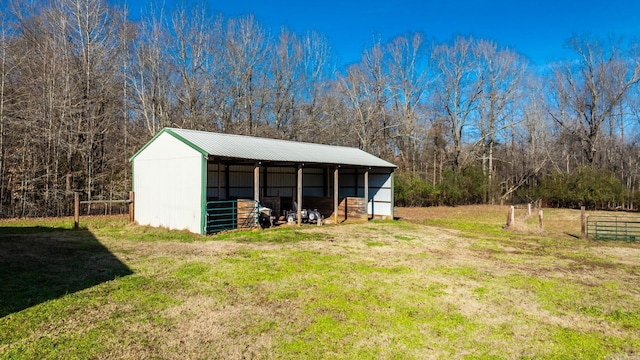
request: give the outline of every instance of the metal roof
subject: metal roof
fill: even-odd
[[[396,168],[397,166],[357,148],[310,143],[237,135],[191,130],[172,128],[165,128],[160,132],[166,132],[187,143],[198,148],[202,152],[215,157],[256,160],[261,161],[301,163],[330,164],[373,167]]]

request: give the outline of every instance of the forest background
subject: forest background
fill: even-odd
[[[343,67],[337,65],[328,40],[322,33],[266,28],[254,16],[226,17],[204,5],[152,10],[133,22],[125,9],[100,0],[15,1],[2,1],[0,37],[0,217],[70,215],[74,191],[90,199],[124,199],[131,188],[130,156],[165,126],[357,147],[399,165],[395,180],[397,206],[418,206],[518,202],[543,200],[549,206],[632,209],[639,205],[640,43],[621,34],[604,38],[580,33],[566,40],[569,58],[545,65],[532,65],[525,56],[492,40],[460,35],[441,43],[419,32],[403,34],[385,42],[377,41],[363,51],[360,61]]]

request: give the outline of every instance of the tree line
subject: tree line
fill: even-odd
[[[554,206],[631,207],[638,206],[640,80],[639,43],[619,37],[572,36],[565,44],[574,56],[551,64],[533,66],[526,57],[491,40],[461,36],[439,43],[418,32],[400,35],[387,42],[378,41],[363,51],[359,62],[339,67],[331,51],[330,40],[316,31],[297,33],[286,28],[268,29],[252,16],[226,17],[201,5],[169,10],[151,7],[140,20],[132,21],[127,11],[102,0],[52,0],[40,2],[6,1],[0,12],[0,216],[57,216],[70,214],[72,193],[80,191],[88,198],[123,199],[132,185],[129,157],[164,126],[168,126],[357,147],[397,164],[396,188],[398,205],[447,205],[545,200]]]

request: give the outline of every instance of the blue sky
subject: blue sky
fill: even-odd
[[[574,33],[580,34],[587,33],[604,36],[614,34],[640,38],[640,0],[584,0],[580,1],[544,0],[517,1],[513,0],[487,0],[483,1],[463,0],[434,1],[400,0],[387,1],[377,0],[327,0],[323,1],[287,0],[262,1],[258,0],[207,0],[211,9],[220,12],[229,17],[253,13],[259,22],[275,31],[284,25],[297,32],[302,32],[314,29],[324,34],[330,42],[334,53],[341,64],[358,61],[361,53],[377,38],[385,42],[399,34],[418,31],[438,41],[446,41],[457,35],[467,35],[494,40],[503,46],[509,47],[529,57],[532,62],[539,65],[567,57],[563,49],[563,42]],[[132,13],[149,6],[146,1],[127,0]],[[172,7],[172,0],[167,0],[168,7]]]

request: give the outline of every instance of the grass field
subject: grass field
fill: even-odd
[[[579,239],[579,211],[545,209],[545,230],[539,231],[536,218],[524,220],[520,209],[515,231],[503,231],[508,207],[475,206],[450,208],[398,209],[401,220],[297,228],[285,226],[264,231],[233,232],[209,237],[129,225],[120,217],[83,217],[84,230],[72,231],[70,218],[0,221],[0,359],[82,358],[259,359],[306,358],[368,359],[461,358],[640,359],[640,242],[600,242]]]

